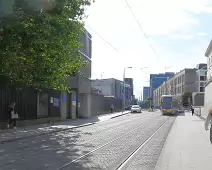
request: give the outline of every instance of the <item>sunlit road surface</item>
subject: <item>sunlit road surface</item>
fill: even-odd
[[[109,170],[122,169],[139,169],[143,170],[147,169],[150,170],[154,169],[167,136],[171,127],[174,122],[175,118],[174,116],[163,116],[158,112],[145,112],[139,113],[129,114],[93,125],[46,135],[16,141],[2,144],[0,144],[0,170],[10,170],[14,169],[19,170],[40,170],[44,169],[57,170],[61,169],[66,170],[82,169],[89,170],[105,169]]]

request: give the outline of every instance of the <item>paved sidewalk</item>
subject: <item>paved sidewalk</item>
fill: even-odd
[[[209,139],[209,131],[206,132],[204,126],[204,121],[196,116],[191,116],[191,113],[187,112],[186,113],[182,113],[177,117],[173,126],[168,136],[165,144],[162,151],[159,159],[155,168],[155,170],[212,170],[212,145]]]
[[[123,112],[120,112],[109,114],[102,115],[96,116],[86,119],[66,120],[68,121],[57,122],[53,124],[45,124],[29,126],[17,128],[16,130],[12,129],[2,130],[0,132],[0,144],[3,143],[10,142],[16,140],[28,138],[35,136],[44,135],[50,133],[58,132],[61,131],[74,128],[85,126],[87,126],[100,122],[104,121],[121,116],[130,113],[127,111]]]

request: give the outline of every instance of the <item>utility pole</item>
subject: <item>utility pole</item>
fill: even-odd
[[[124,85],[123,89],[124,87],[123,92],[124,90],[123,94],[124,92],[123,97],[123,108],[124,106],[123,111],[125,110],[125,70],[128,68],[133,68],[131,67],[126,67],[124,68],[123,79],[123,87]]]
[[[173,66],[165,66],[165,73],[166,71],[166,70],[172,67]]]
[[[104,72],[102,72],[101,75],[101,79],[102,79]]]

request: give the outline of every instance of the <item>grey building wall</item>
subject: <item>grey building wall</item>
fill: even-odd
[[[90,93],[91,91],[91,79],[90,81],[91,76],[91,72],[92,60],[91,62],[92,54],[92,42],[91,38],[92,38],[90,34],[85,30],[85,32],[79,39],[79,40],[82,44],[82,46],[79,52],[80,53],[82,57],[82,61],[87,63],[86,67],[81,67],[79,70],[79,74],[75,75],[69,77],[68,82],[68,83],[71,88],[75,88],[79,90],[77,91],[80,93]]]
[[[192,102],[193,106],[204,106],[204,93],[193,93],[192,96],[192,101],[193,103]]]
[[[75,112],[76,112],[79,117],[90,117],[91,115],[91,99],[90,95],[91,91],[91,82],[90,77],[91,79],[91,75],[92,59],[91,61],[92,55],[92,38],[90,34],[85,30],[84,34],[79,38],[79,42],[83,43],[82,44],[82,46],[80,50],[79,49],[79,53],[82,57],[82,61],[87,63],[86,67],[82,67],[79,69],[79,73],[75,75],[69,77],[68,82],[69,86],[75,90],[76,90],[77,94],[76,92],[77,99],[73,102],[74,106],[71,108],[76,108],[71,110]]]
[[[204,117],[206,117],[208,113],[210,108],[212,108],[212,96],[211,98],[212,94],[212,80],[211,80],[206,84],[205,88],[205,92],[204,103],[204,114],[203,112]]]
[[[208,115],[209,110],[212,106],[212,96],[211,98],[212,94],[212,39],[206,51],[205,55],[207,58],[207,82],[205,88],[205,98],[204,102],[205,100],[204,107],[204,114],[203,112],[202,116],[205,117]]]
[[[92,67],[92,63],[91,59],[90,59],[85,56],[84,57],[81,53],[82,57],[82,62],[86,62],[86,63],[85,67],[80,67],[79,71],[81,75],[82,75],[88,78],[91,78]]]
[[[115,92],[116,93],[115,89],[116,85],[116,83],[115,79],[100,79],[102,80],[96,79],[98,80],[92,80],[91,82],[91,86],[97,89],[101,90],[102,94],[105,96],[113,96],[115,97],[116,96]]]
[[[81,102],[79,110],[79,117],[83,118],[87,118],[92,116],[99,115],[106,113],[109,113],[110,105],[113,104],[114,106],[114,110],[116,111],[120,111],[122,108],[122,100],[114,98],[110,98],[102,96],[103,95],[91,94],[80,94],[79,97],[79,99]],[[82,104],[85,107],[81,107]]]
[[[91,93],[91,80],[83,76],[79,76],[79,86],[78,84],[79,93]]]
[[[114,111],[120,111],[122,108],[122,101],[121,99],[111,98],[106,97],[99,95],[91,95],[91,115],[93,116],[102,114],[107,113],[109,113],[109,110],[112,103],[114,106]]]
[[[173,77],[167,80],[167,81],[154,91],[154,103],[155,105],[159,105],[160,103],[160,99],[162,95],[173,95],[174,97],[175,108],[176,107],[181,107],[182,103],[182,95],[186,92],[192,92],[190,93],[196,92],[196,68],[192,69],[186,69],[182,70]]]
[[[78,99],[79,97],[80,105],[78,108],[78,117],[83,118],[88,118],[92,116],[91,111],[91,94],[83,93],[85,94],[79,94]]]
[[[113,96],[118,99],[123,99],[124,86],[124,82],[116,79],[110,78],[112,79],[104,79],[98,80],[100,79],[94,80],[92,80],[91,86],[102,91],[102,94],[105,96]],[[130,85],[126,83],[125,84],[125,96],[126,100],[129,100],[131,91]]]
[[[83,43],[82,44],[82,46],[79,52],[80,53],[82,57],[82,61],[87,63],[86,67],[79,68],[81,69],[79,70],[82,75],[86,77],[91,78],[91,73],[92,59],[91,61],[92,55],[92,39],[91,41],[92,36],[90,35],[88,31],[85,30],[85,33],[80,37],[79,42]]]
[[[196,80],[196,69],[185,69],[185,81],[184,90],[185,92],[189,92],[193,93],[191,92],[196,92],[196,82],[195,84]]]
[[[206,82],[207,78],[207,64],[198,64],[196,68],[197,69],[196,72],[196,92],[205,92],[205,85],[207,81]]]
[[[127,98],[132,98],[134,94],[134,86],[133,79],[131,78],[125,78],[124,81],[131,86],[128,88],[127,88],[125,96],[126,94]]]

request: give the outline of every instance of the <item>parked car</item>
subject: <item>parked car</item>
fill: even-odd
[[[132,105],[128,105],[130,106],[125,107],[125,110],[131,110]]]
[[[131,113],[138,112],[136,113],[141,113],[141,107],[138,105],[133,105],[131,108]]]

